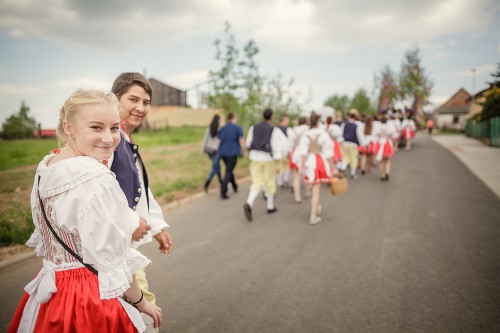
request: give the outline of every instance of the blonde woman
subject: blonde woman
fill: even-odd
[[[57,134],[63,145],[59,153],[45,156],[38,166],[31,196],[32,216],[36,229],[26,245],[36,248],[37,255],[44,257],[43,266],[37,277],[25,287],[26,291],[15,314],[8,332],[142,332],[146,329],[140,311],[153,317],[155,328],[160,325],[162,317],[161,309],[144,298],[135,278],[134,272],[151,262],[130,246],[134,223],[128,209],[127,200],[112,172],[100,161],[109,159],[120,140],[118,101],[114,95],[91,90],[79,90],[69,97],[60,111],[60,119]],[[126,297],[130,303],[123,301],[122,296]]]

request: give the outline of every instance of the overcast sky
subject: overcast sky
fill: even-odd
[[[56,127],[59,107],[76,88],[95,88],[109,90],[115,77],[123,71],[147,71],[147,75],[182,89],[187,89],[206,80],[209,69],[216,69],[214,40],[223,36],[224,21],[229,21],[241,47],[249,38],[254,40],[260,49],[257,59],[261,74],[271,75],[281,72],[285,78],[295,78],[294,87],[306,95],[309,90],[313,96],[307,108],[319,108],[328,96],[335,93],[353,95],[358,88],[365,88],[370,94],[374,93],[373,76],[386,64],[399,71],[405,50],[419,46],[424,66],[434,82],[431,100],[437,106],[462,87],[469,91],[485,88],[500,59],[500,0],[396,0],[378,1],[344,0],[260,0],[244,1],[156,0],[142,1],[120,0],[85,1],[71,0],[0,0],[0,122],[19,109],[21,100],[25,100],[37,120],[45,127]],[[474,80],[471,68],[476,68]]]

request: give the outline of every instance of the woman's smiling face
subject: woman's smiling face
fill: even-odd
[[[72,122],[65,125],[68,138],[67,142],[77,155],[84,156],[89,156],[99,160],[109,159],[120,140],[120,119],[118,111],[111,105],[103,101],[103,103],[91,103],[78,106],[78,109]]]

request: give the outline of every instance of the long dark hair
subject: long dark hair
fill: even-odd
[[[210,125],[210,134],[213,139],[217,134],[219,127],[219,122],[220,116],[216,114],[213,118]]]
[[[364,133],[366,135],[370,135],[372,131],[372,127],[373,117],[370,115],[368,115],[366,119]]]

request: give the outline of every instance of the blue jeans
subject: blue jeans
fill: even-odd
[[[208,175],[206,182],[206,184],[210,184],[211,180],[216,174],[220,184],[222,183],[221,175],[220,170],[220,158],[218,154],[218,152],[210,152],[212,153],[207,153],[207,154],[210,159],[212,163],[212,168]]]

